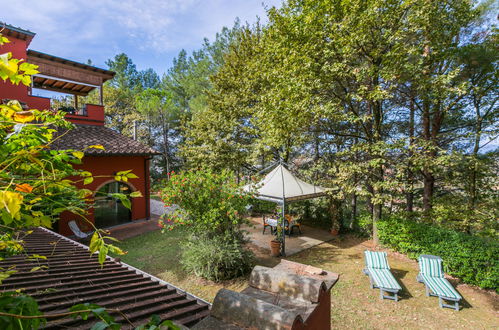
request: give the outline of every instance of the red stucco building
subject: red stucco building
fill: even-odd
[[[91,172],[95,177],[94,181],[84,187],[95,192],[95,208],[90,210],[89,219],[95,223],[97,227],[104,228],[140,219],[148,219],[150,215],[149,202],[150,177],[149,172],[149,161],[156,152],[150,148],[105,126],[104,106],[102,104],[102,84],[114,77],[114,72],[28,49],[29,45],[35,34],[29,31],[7,25],[1,33],[11,41],[0,47],[0,53],[12,52],[13,57],[25,60],[30,63],[38,65],[40,73],[32,77],[32,85],[28,87],[21,84],[17,86],[0,81],[0,101],[15,99],[21,101],[27,108],[52,109],[51,99],[32,95],[33,90],[38,89],[73,95],[74,105],[63,108],[67,113],[66,118],[75,124],[76,128],[64,133],[52,147],[59,149],[73,149],[82,150],[91,145],[101,144],[106,150],[92,149],[86,150],[82,165],[76,166]],[[67,223],[71,220],[77,220],[82,230],[90,229],[86,222],[78,219],[73,214],[64,213],[55,228],[60,234],[72,235]],[[127,209],[118,201],[108,196],[109,193],[118,192],[128,193],[134,191],[140,191],[143,197],[133,198],[131,211]],[[96,88],[100,91],[100,104],[79,104],[78,96],[86,96]],[[130,170],[140,178],[130,179],[128,183],[116,182],[113,178],[116,171]]]

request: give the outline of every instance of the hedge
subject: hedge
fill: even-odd
[[[443,259],[445,273],[459,278],[466,283],[476,285],[484,289],[493,289],[499,293],[499,240],[487,239],[423,223],[392,217],[379,220],[378,227],[379,238],[381,243],[415,259],[421,254],[439,255]]]

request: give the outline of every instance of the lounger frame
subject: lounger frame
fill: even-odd
[[[369,277],[370,283],[370,288],[373,289],[379,289],[380,291],[380,299],[388,299],[396,301],[398,301],[398,295],[399,289],[389,289],[376,286],[375,282],[368,268],[364,268],[366,269],[363,269],[363,273]],[[386,292],[386,293],[390,293],[393,295],[387,295],[383,294]]]
[[[398,293],[401,289],[397,289],[381,287],[377,286],[375,281],[368,266],[368,263],[364,252],[364,255],[366,266],[363,270],[363,273],[369,277],[371,290],[372,289],[376,289],[375,288],[380,290],[380,299],[388,299],[396,301],[398,301]],[[386,260],[386,256],[385,254],[385,258],[387,265],[388,268],[385,268],[385,270],[391,271],[389,267],[388,260]],[[386,296],[385,293],[390,293]],[[395,281],[398,281],[395,279],[394,277]],[[400,284],[396,283],[400,286]]]
[[[417,277],[417,281],[424,284],[425,286],[425,290],[426,296],[431,297],[429,296],[434,296],[439,298],[439,306],[442,308],[449,308],[453,309],[457,311],[460,309],[459,302],[462,298],[456,298],[448,297],[436,294],[437,293],[432,292],[430,288],[424,280],[420,273],[418,273]],[[442,260],[440,257],[432,255],[421,255],[420,258],[422,257],[432,259],[437,259]],[[453,302],[453,304],[447,304],[446,301]]]

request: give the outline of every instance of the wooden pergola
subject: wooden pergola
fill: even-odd
[[[27,50],[27,62],[40,66],[37,70],[41,72],[33,76],[32,83],[32,88],[36,88],[74,95],[75,104],[75,108],[78,108],[78,100],[77,96],[86,96],[97,87],[100,92],[100,105],[103,104],[102,86],[104,82],[113,78],[115,74],[114,72],[89,65],[73,61],[36,51],[32,50]]]

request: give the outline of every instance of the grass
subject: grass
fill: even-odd
[[[398,302],[379,299],[379,290],[370,290],[368,278],[361,272],[364,262],[361,252],[370,247],[369,241],[352,236],[346,236],[304,251],[288,258],[292,260],[340,273],[340,279],[332,290],[332,324],[335,329],[387,329],[403,328],[456,329],[463,328],[486,329],[499,329],[499,320],[498,316],[499,302],[498,295],[466,285],[458,285],[457,289],[464,298],[463,309],[458,312],[448,309],[438,308],[438,299],[425,297],[424,286],[416,281],[418,267],[416,262],[400,254],[387,250],[390,264],[394,274],[403,288],[402,299]],[[212,301],[218,290],[222,287],[237,291],[246,287],[247,277],[221,283],[205,281],[183,271],[179,262],[180,254],[179,244],[185,233],[176,230],[163,234],[156,231],[123,241],[120,246],[129,252],[122,257],[123,261],[154,275],[208,301]],[[272,266],[278,263],[277,259],[268,257],[267,252],[255,249],[258,264]]]
[[[163,234],[159,231],[155,231],[151,232],[125,240],[118,245],[129,253],[120,257],[122,261],[142,270],[158,277],[188,292],[206,300],[212,301],[219,289],[223,287],[237,291],[243,289],[246,283],[247,278],[240,278],[235,280],[218,283],[201,279],[184,271],[179,261],[180,255],[180,242],[186,234],[180,230],[166,232]]]

